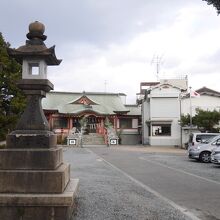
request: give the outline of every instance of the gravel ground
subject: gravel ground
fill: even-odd
[[[80,179],[78,196],[76,197],[77,209],[75,215],[72,219],[77,220],[154,220],[185,220],[190,219],[181,213],[181,212],[157,197],[153,194],[140,186],[118,171],[110,166],[99,158],[99,157],[83,148],[75,148],[67,149],[64,149],[64,159],[71,164],[71,177]]]

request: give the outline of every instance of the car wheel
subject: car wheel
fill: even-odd
[[[202,152],[199,157],[200,161],[204,163],[210,163],[211,161],[211,153],[206,151],[207,152]]]

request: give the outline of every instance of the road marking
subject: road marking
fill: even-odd
[[[167,203],[173,207],[178,210],[186,216],[190,218],[192,219],[190,220],[202,220],[196,216],[196,215],[189,211],[185,208],[181,206],[180,206],[171,200],[163,196],[159,193],[151,188],[140,181],[135,179],[131,176],[125,172],[114,165],[107,161],[103,158],[92,151],[88,149],[85,149],[89,152],[96,155],[98,157],[104,161],[102,162],[104,162],[114,169],[116,170],[141,187],[150,192],[160,199]]]
[[[96,158],[96,161],[101,162],[104,160],[102,158],[98,158],[97,160]]]
[[[195,177],[206,181],[220,185],[220,182],[214,181],[216,180],[211,180],[204,177],[199,176],[195,174],[190,173],[179,169],[168,166],[163,164],[159,162],[151,161],[143,157],[139,157],[139,159],[144,160],[150,163],[154,164],[159,165],[166,168],[179,172]]]

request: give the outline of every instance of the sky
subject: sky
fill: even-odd
[[[195,90],[205,86],[214,90],[220,91],[220,18],[213,7],[200,0],[80,0],[64,0],[60,1],[52,0],[1,0],[0,29],[6,41],[10,43],[13,49],[25,44],[29,24],[34,21],[40,21],[45,25],[47,38],[45,44],[49,47],[56,45],[56,57],[63,60],[59,66],[49,67],[48,78],[54,85],[55,91],[88,92],[110,92],[127,94],[127,104],[135,103],[141,82],[157,81],[158,78],[163,79],[188,77],[188,84]],[[159,75],[157,75],[157,60],[159,64]]]

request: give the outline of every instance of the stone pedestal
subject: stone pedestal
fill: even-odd
[[[63,162],[63,151],[61,147],[54,146],[54,143],[48,144],[47,148],[43,145],[40,149],[38,145],[33,148],[29,148],[23,142],[22,146],[27,148],[19,148],[21,142],[20,140],[21,136],[12,135],[14,139],[11,139],[11,133],[8,139],[10,148],[2,149],[0,151],[0,220],[37,220],[41,219],[46,220],[68,220],[70,219],[75,207],[74,200],[78,187],[79,179],[70,179],[70,165]],[[42,137],[36,134],[33,140],[31,140],[32,135],[27,138],[32,143]],[[15,144],[15,148],[13,148],[12,142]],[[50,135],[46,138],[50,139]],[[25,141],[27,144],[27,139]]]
[[[46,149],[42,148],[36,148],[24,149],[20,148],[12,149],[1,149],[0,152],[0,171],[3,170],[31,170],[29,169],[38,170],[54,170],[58,168],[63,162],[63,151],[61,147],[57,147],[55,148]]]
[[[79,179],[70,179],[70,165],[63,162],[63,152],[61,147],[47,148],[49,149],[41,148],[12,148],[0,150],[0,220],[40,220],[38,219],[46,220],[68,220],[70,219],[75,207],[74,200],[78,187]]]

